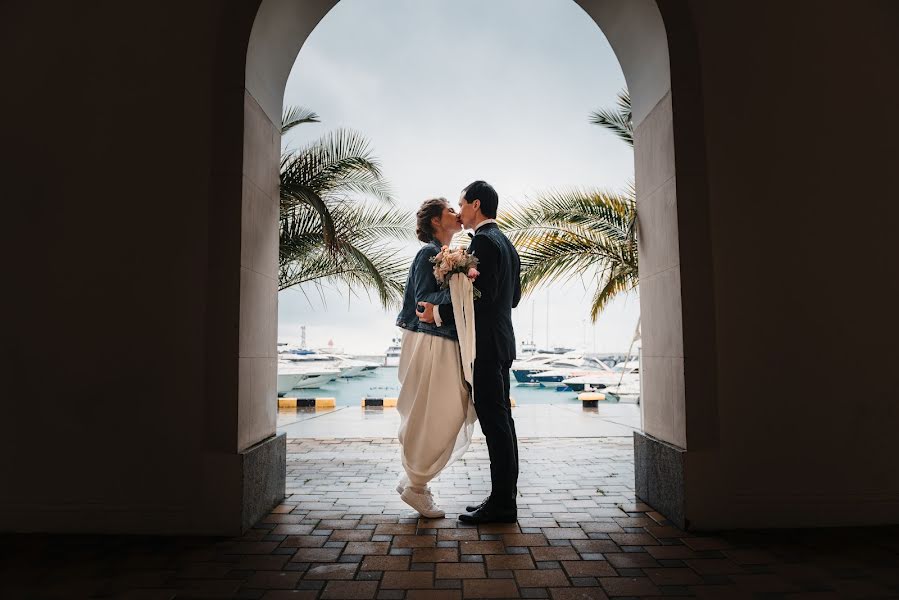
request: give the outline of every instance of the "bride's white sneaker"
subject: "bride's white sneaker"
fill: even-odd
[[[405,488],[401,494],[401,499],[415,510],[421,515],[427,518],[441,518],[445,516],[445,512],[437,506],[429,489],[426,489],[424,493],[414,491],[410,488]]]

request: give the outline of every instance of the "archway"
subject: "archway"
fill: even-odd
[[[661,11],[653,0],[621,2],[606,0],[577,0],[579,4],[601,28],[618,57],[632,96],[635,131],[635,171],[641,241],[640,254],[641,312],[643,316],[643,421],[646,434],[636,436],[637,494],[680,525],[685,524],[684,474],[689,429],[691,449],[715,443],[718,423],[714,410],[714,328],[706,318],[711,301],[706,198],[698,172],[702,165],[678,161],[674,153],[677,121],[677,140],[701,141],[701,132],[690,125],[690,94],[698,94],[694,72],[676,70],[678,64],[688,64],[694,48],[683,9]],[[293,63],[307,36],[336,2],[329,0],[301,3],[284,0],[263,0],[256,15],[247,51],[244,98],[244,153],[241,250],[240,304],[239,443],[243,449],[275,434],[275,413],[271,402],[275,360],[277,283],[275,230],[278,196],[276,171],[279,146],[279,127],[284,88]],[[672,38],[679,42],[679,60],[671,60]],[[678,116],[675,120],[673,90],[683,90],[684,97],[677,96]],[[689,374],[684,363],[688,347],[693,350]],[[698,408],[687,412],[687,397]]]
[[[266,287],[267,265],[275,255],[273,203],[254,201],[274,189],[254,148],[277,149],[263,105],[279,91],[271,60],[286,70],[301,40],[266,39],[281,30],[309,31],[334,2],[209,2],[175,12],[159,4],[89,3],[84,10],[33,3],[5,3],[7,70],[16,92],[4,96],[11,159],[5,161],[11,248],[7,365],[5,485],[0,500],[6,530],[153,533],[233,533],[256,517],[254,477],[267,472],[274,487],[285,465],[266,404],[274,370],[274,290]],[[897,124],[887,109],[875,128],[827,128],[848,89],[865,89],[885,107],[897,96],[893,80],[882,76],[896,52],[892,8],[872,1],[849,12],[832,5],[766,7],[737,3],[624,0],[584,1],[580,4],[594,16],[615,46],[640,103],[641,66],[628,58],[628,47],[645,62],[652,37],[635,13],[648,10],[666,37],[668,82],[639,117],[637,176],[642,213],[644,266],[665,242],[678,253],[657,279],[676,278],[679,286],[659,301],[645,294],[646,341],[652,379],[647,381],[647,445],[637,453],[644,497],[670,514],[653,496],[668,478],[671,499],[688,490],[687,506],[697,527],[813,526],[895,522],[898,479],[875,458],[894,445],[890,378],[894,277],[889,277],[896,206],[891,199],[890,132]],[[865,240],[872,262],[835,251],[829,231],[841,230],[847,189],[856,189],[860,174],[873,179],[869,203],[878,216]],[[847,370],[858,380],[851,419],[840,418],[845,394],[819,393],[820,373]],[[677,226],[653,235],[653,208],[646,203],[647,174],[661,173],[664,216]],[[783,106],[802,106],[773,139],[766,107],[774,89]],[[835,291],[834,273],[852,273],[871,288],[859,298]],[[46,368],[47,339],[72,350],[58,368]],[[75,118],[46,119],[59,111],[57,89],[68,89]],[[775,224],[758,191],[777,190]],[[259,25],[251,37],[259,7],[286,22]],[[774,265],[781,267],[761,294],[756,283]],[[765,402],[751,380],[764,371]],[[135,185],[135,165],[152,174]],[[814,352],[792,352],[798,339]],[[846,348],[870,349],[846,359]],[[661,134],[654,136],[653,115],[658,115]],[[670,153],[653,151],[653,138]],[[136,428],[118,427],[123,416]]]

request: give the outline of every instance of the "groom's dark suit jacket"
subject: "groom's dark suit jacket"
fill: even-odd
[[[476,359],[509,362],[516,359],[516,345],[511,315],[511,310],[518,305],[521,296],[520,273],[520,260],[516,249],[495,223],[488,223],[478,228],[471,242],[468,251],[478,258],[478,269],[480,273],[473,285],[481,292],[481,297],[474,301],[476,336]],[[439,310],[444,325],[453,321],[452,304],[441,304]]]

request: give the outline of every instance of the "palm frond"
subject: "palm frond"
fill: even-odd
[[[591,319],[595,322],[603,309],[606,308],[610,301],[619,294],[628,292],[636,288],[636,281],[631,278],[626,274],[621,272],[613,272],[606,275],[605,281],[600,280],[593,298],[591,305]]]
[[[396,307],[401,300],[410,258],[400,255],[398,250],[390,248],[388,244],[359,244],[342,241],[339,252],[335,255],[318,250],[298,261],[287,261],[281,265],[279,280],[279,289],[313,283],[320,284],[326,281],[346,283],[351,289],[358,288],[375,291],[379,301],[385,308]]]
[[[472,239],[468,237],[468,233],[463,230],[454,235],[450,245],[454,247],[468,248]]]
[[[279,266],[291,262],[300,263],[306,261],[308,257],[323,253],[333,256],[338,249],[327,244],[317,216],[308,209],[299,212],[295,217],[289,220],[282,220],[280,224],[279,239]]]
[[[300,106],[290,106],[285,108],[282,114],[281,125],[281,135],[283,136],[295,126],[306,123],[316,123],[320,122],[319,117],[315,112],[307,108]]]
[[[300,218],[308,219],[312,213],[305,209],[310,209],[317,217],[323,236],[324,244],[333,250],[337,235],[336,228],[332,211],[327,202],[312,189],[298,182],[292,181],[288,175],[285,179],[282,171],[282,181],[280,191],[280,218],[282,222],[291,223]]]
[[[633,190],[630,186],[625,192],[620,194],[598,189],[576,189],[548,192],[537,196],[525,204],[514,205],[499,218],[501,226],[518,249],[521,258],[523,291],[530,292],[540,286],[574,277],[593,278],[597,283],[597,299],[594,303],[595,310],[592,314],[594,320],[613,295],[637,285],[638,275],[636,208]],[[618,285],[609,286],[609,281],[621,281]]]
[[[336,229],[336,244],[333,253],[326,247],[320,224],[312,209],[304,206],[298,208],[293,218],[282,220],[279,283],[280,289],[307,284],[322,285],[326,282],[342,282],[352,290],[371,290],[385,308],[396,306],[401,299],[410,258],[401,256],[398,248],[392,246],[394,241],[411,239],[414,231],[414,220],[411,214],[396,208],[385,210],[377,206],[358,201],[336,203],[329,207]]]
[[[633,127],[631,102],[628,89],[623,89],[618,95],[616,109],[600,109],[590,114],[590,122],[601,126],[611,131],[617,136],[633,148]]]
[[[633,195],[618,194],[599,189],[589,190],[572,189],[561,191],[550,191],[539,195],[531,199],[525,205],[513,204],[511,210],[504,213],[499,220],[506,233],[516,240],[528,238],[538,229],[565,229],[577,228],[592,229],[604,235],[626,238],[634,216],[635,204]]]
[[[383,176],[379,162],[372,154],[367,140],[360,133],[347,129],[337,129],[310,143],[289,157],[283,167],[313,190],[320,195],[332,194],[346,196],[348,192],[369,196],[389,204],[394,202],[390,189]]]
[[[400,241],[415,241],[415,217],[407,211],[399,208],[393,208],[385,209],[376,205],[357,202],[342,205],[339,210],[338,222],[343,236],[348,237],[358,243],[375,243],[390,239]]]
[[[279,290],[310,284],[322,290],[331,283],[345,284],[353,295],[360,290],[373,292],[384,308],[396,306],[401,300],[409,262],[392,243],[413,238],[414,217],[392,205],[394,201],[378,161],[373,156],[368,142],[362,135],[351,130],[339,129],[282,155],[280,169],[279,275]],[[301,123],[318,121],[318,116],[307,109],[294,107],[283,113],[282,134]]]
[[[556,232],[529,238],[519,247],[522,267],[522,285],[524,290],[531,291],[540,286],[578,275],[588,275],[598,269],[618,268],[629,271],[628,266],[633,262],[626,248],[619,243],[584,236],[574,232]]]
[[[396,255],[385,255],[382,248],[365,248],[347,242],[343,248],[354,268],[349,273],[367,283],[366,287],[376,292],[381,303],[384,308],[389,308],[397,305],[402,296],[405,280],[402,266],[407,265],[402,259],[396,261]]]
[[[336,237],[340,239],[351,239],[358,244],[383,242],[388,240],[403,241],[414,241],[414,217],[406,211],[398,208],[385,209],[360,201],[358,202],[337,203],[329,207],[329,213],[334,222]],[[321,235],[321,228],[310,207],[298,207],[289,218],[282,219],[282,248],[287,249],[291,238],[312,233]]]
[[[281,212],[282,219],[290,219],[297,206],[304,205],[310,206],[319,214],[325,237],[325,244],[333,250],[337,234],[335,219],[332,214],[333,208],[356,194],[372,197],[388,203],[393,201],[377,161],[371,156],[368,143],[360,134],[347,130],[338,130],[308,144],[301,150],[282,154],[280,172]]]

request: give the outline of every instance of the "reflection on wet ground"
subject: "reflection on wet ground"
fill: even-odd
[[[641,419],[640,406],[633,404],[615,404],[601,405],[596,408],[583,408],[579,405],[563,404],[536,404],[517,406],[513,410],[518,437],[631,437],[634,430],[641,430]],[[328,438],[395,437],[399,423],[399,417],[395,408],[348,406],[340,406],[330,409],[300,408],[278,410],[278,432],[285,432],[289,438]],[[475,436],[482,436],[480,429],[476,428]]]

